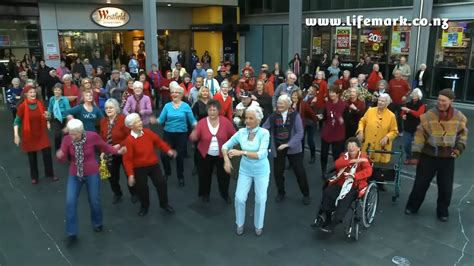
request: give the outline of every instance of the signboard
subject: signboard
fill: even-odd
[[[313,37],[312,47],[313,51],[313,53],[320,54],[321,54],[322,51],[321,46],[321,37]]]
[[[442,36],[442,44],[441,42],[442,47],[463,47],[462,39],[463,35],[463,27],[451,27],[443,31]]]
[[[392,34],[391,49],[391,53],[394,54],[408,54],[409,52],[410,35],[411,27],[403,26],[394,26]]]
[[[10,46],[11,44],[10,40],[10,36],[8,35],[0,35],[0,46]]]
[[[47,43],[46,46],[46,56],[47,60],[56,60],[60,58],[59,50],[57,45],[54,43]]]
[[[125,25],[129,22],[130,18],[129,13],[121,8],[111,7],[103,7],[96,10],[92,12],[91,17],[92,21],[98,25],[103,27],[112,28],[120,27]]]
[[[351,42],[351,27],[337,27],[336,30],[336,53],[341,54],[346,54],[346,55],[350,54]]]

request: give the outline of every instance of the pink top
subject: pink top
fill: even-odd
[[[212,137],[208,124],[207,117],[200,119],[190,137],[191,141],[197,141],[198,145],[197,147],[203,158],[205,158],[208,152]],[[223,116],[219,116],[219,128],[216,135],[219,147],[219,156],[222,156],[221,151],[222,145],[230,139],[236,132],[232,122]]]
[[[84,176],[94,175],[99,173],[99,166],[95,154],[95,147],[105,153],[118,154],[117,150],[112,146],[105,143],[99,135],[95,132],[85,131],[86,137],[87,138],[83,148],[84,159],[83,166],[83,170]],[[69,135],[67,135],[63,138],[60,149],[63,153],[63,157],[58,157],[59,162],[67,162],[68,158],[70,159],[69,175],[73,176],[77,176],[77,169],[75,155],[74,151],[74,147],[72,143],[72,137]]]

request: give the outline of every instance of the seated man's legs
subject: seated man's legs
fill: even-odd
[[[345,216],[353,201],[357,198],[357,194],[358,194],[356,187],[352,187],[350,191],[348,193],[343,199],[339,200],[330,226],[333,228],[337,225],[342,222]]]

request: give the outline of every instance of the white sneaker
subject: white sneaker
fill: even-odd
[[[255,235],[259,237],[260,235],[261,237],[263,228],[259,228],[261,229],[255,229]]]
[[[242,226],[237,226],[236,230],[236,234],[240,236],[243,235],[244,231],[244,227]]]

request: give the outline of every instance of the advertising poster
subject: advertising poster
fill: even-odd
[[[442,36],[442,47],[462,47],[462,45],[463,27],[451,27],[443,31]]]
[[[60,58],[59,50],[57,45],[54,43],[47,43],[46,46],[46,58],[49,60],[56,60]]]
[[[319,54],[322,52],[321,45],[321,37],[313,37],[312,48],[314,53]]]
[[[336,52],[340,54],[346,54],[346,55],[350,54],[351,42],[351,27],[337,27],[336,30]]]
[[[394,54],[408,54],[409,52],[410,33],[411,29],[412,28],[408,27],[395,26],[392,33],[391,53]]]

